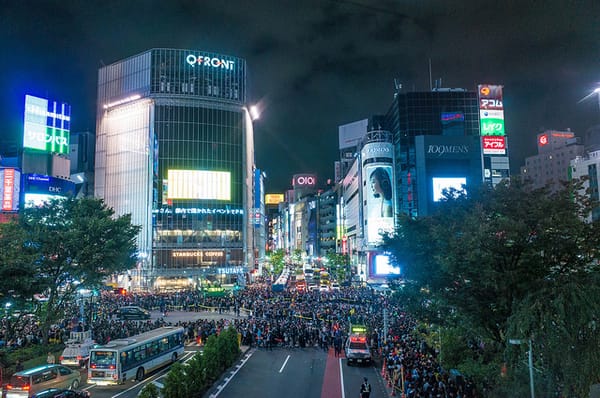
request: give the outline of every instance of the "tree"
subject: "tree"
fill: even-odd
[[[19,218],[19,224],[22,231],[23,247],[36,252],[34,260],[27,269],[33,269],[35,273],[34,281],[39,293],[47,294],[48,300],[45,306],[46,310],[41,316],[42,332],[47,333],[49,326],[62,316],[65,305],[74,299],[77,288],[93,288],[102,284],[104,279],[110,275],[130,269],[135,266],[137,249],[135,239],[140,227],[132,225],[130,215],[115,217],[114,211],[106,206],[101,199],[53,199],[40,206],[24,209]],[[31,259],[27,252],[27,257],[17,260],[22,263]]]
[[[519,178],[492,188],[472,189],[469,194],[450,192],[433,215],[417,219],[404,218],[396,235],[386,241],[387,250],[392,251],[395,262],[401,266],[409,283],[405,292],[413,307],[438,324],[462,325],[474,338],[494,348],[497,355],[490,355],[491,361],[501,358],[502,350],[514,351],[514,347],[507,347],[508,338],[533,339],[538,357],[535,365],[542,366],[551,375],[548,380],[584,390],[599,376],[600,347],[597,342],[596,315],[600,309],[600,294],[597,287],[600,239],[599,222],[585,223],[584,218],[591,209],[591,203],[578,195],[579,182],[572,182],[556,193],[545,189],[533,189]],[[575,355],[587,349],[583,363],[576,364]],[[562,357],[573,358],[573,362],[559,363]],[[516,357],[508,355],[508,359],[517,363]],[[476,347],[471,354],[480,355]],[[579,381],[573,376],[579,372]]]
[[[165,379],[163,390],[163,396],[171,398],[190,398],[189,381],[189,377],[186,371],[186,365],[176,362],[171,367]]]
[[[150,382],[142,389],[139,395],[139,398],[158,398],[160,397],[158,388],[154,383]]]
[[[286,255],[285,250],[281,249],[277,249],[270,254],[270,261],[273,268],[273,271],[274,275],[279,275],[283,270],[285,263],[285,257]]]
[[[348,279],[349,271],[349,258],[348,254],[344,254],[332,252],[328,252],[326,255],[327,263],[330,269],[331,274],[339,281],[344,281]]]

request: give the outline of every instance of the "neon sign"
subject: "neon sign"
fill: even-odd
[[[59,103],[45,99],[32,96],[26,94],[25,103],[24,128],[24,139],[23,146],[27,148],[41,150],[47,152],[65,154],[69,154],[70,106],[64,103]]]
[[[200,55],[197,56],[192,54],[186,56],[186,61],[190,66],[195,67],[196,65],[201,66],[205,66],[215,68],[219,68],[227,70],[233,70],[235,62],[231,60],[226,60],[219,58]]]

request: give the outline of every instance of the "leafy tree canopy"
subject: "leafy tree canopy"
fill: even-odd
[[[544,366],[554,377],[548,378],[574,387],[574,379],[568,374],[576,372],[574,359],[572,370],[559,365],[567,350],[574,350],[568,358],[587,348],[584,363],[588,371],[580,384],[588,388],[594,377],[598,378],[600,351],[595,319],[600,309],[600,293],[597,287],[600,239],[599,222],[585,222],[593,204],[580,195],[582,182],[576,180],[555,192],[545,189],[533,189],[522,180],[515,178],[492,189],[487,187],[472,190],[468,193],[450,192],[433,215],[416,219],[402,218],[396,235],[386,240],[386,248],[392,253],[394,262],[401,266],[406,280],[405,301],[422,316],[439,324],[460,323],[481,339],[505,350],[509,338],[532,338]]]
[[[104,279],[112,274],[125,271],[135,266],[137,249],[135,239],[140,227],[131,225],[131,215],[116,217],[113,210],[107,207],[102,200],[89,198],[83,199],[66,198],[52,200],[38,207],[25,208],[19,216],[18,223],[3,228],[2,239],[11,239],[6,253],[10,254],[10,261],[3,262],[2,273],[14,272],[14,266],[21,266],[20,283],[31,286],[21,290],[24,294],[43,293],[49,296],[42,322],[44,330],[63,313],[64,305],[73,299],[77,289],[85,287],[90,289],[101,285]],[[14,286],[14,280],[1,279],[0,290],[6,292]],[[8,236],[7,227],[14,234]]]

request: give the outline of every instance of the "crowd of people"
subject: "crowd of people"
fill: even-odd
[[[242,345],[261,347],[268,350],[276,346],[291,348],[319,347],[325,351],[332,347],[337,355],[341,355],[342,345],[352,324],[364,325],[370,331],[369,338],[373,352],[384,360],[386,377],[394,388],[404,391],[407,397],[475,397],[473,386],[462,378],[457,378],[442,369],[437,359],[437,352],[415,337],[416,322],[393,300],[366,287],[347,287],[331,292],[299,292],[289,288],[281,292],[273,292],[268,284],[253,284],[227,297],[207,297],[196,291],[185,291],[166,294],[134,293],[123,295],[108,291],[91,301],[76,303],[66,309],[63,319],[51,327],[47,336],[55,342],[66,342],[71,331],[81,331],[89,326],[96,342],[103,344],[115,339],[129,337],[165,325],[171,325],[167,317],[142,321],[120,320],[115,315],[117,308],[127,305],[136,305],[150,310],[173,311],[211,311],[236,315],[233,320],[221,319],[202,319],[175,323],[185,328],[187,340],[202,344],[209,337],[230,326],[235,327],[240,334]],[[34,317],[21,317],[14,321],[4,318],[0,326],[0,340],[4,345],[15,348],[42,343],[42,335],[39,324]],[[387,336],[383,336],[383,318],[384,308],[390,313]],[[89,314],[86,324],[82,324],[80,317],[82,313]]]

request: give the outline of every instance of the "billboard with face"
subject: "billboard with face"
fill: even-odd
[[[380,243],[382,239],[381,235],[387,233],[392,233],[394,229],[394,202],[392,144],[387,142],[373,142],[365,145],[361,151],[363,168],[362,172],[363,180],[363,189],[364,213],[365,224],[367,235],[367,241],[369,245]]]

